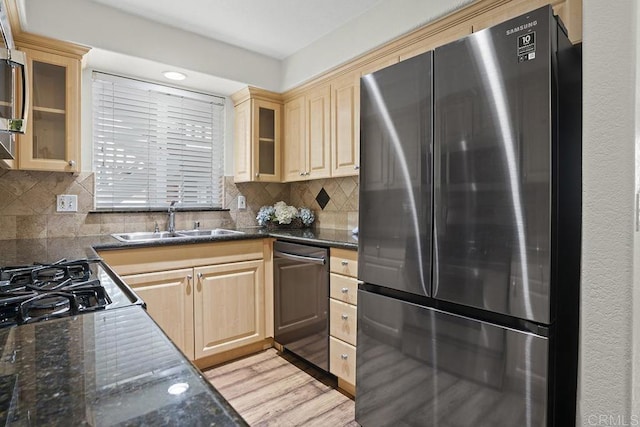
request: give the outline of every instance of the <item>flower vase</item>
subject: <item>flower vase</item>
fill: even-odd
[[[274,221],[268,221],[265,226],[267,230],[290,229],[300,229],[305,227],[300,218],[296,218],[292,220],[290,224],[280,224]]]

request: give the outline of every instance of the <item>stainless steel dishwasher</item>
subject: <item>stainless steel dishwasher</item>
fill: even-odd
[[[329,270],[328,266],[329,258],[328,249],[319,247],[280,241],[274,243],[274,298],[275,302],[274,313],[274,340],[290,351],[323,369],[328,371],[329,345],[328,337],[329,331],[328,304]]]

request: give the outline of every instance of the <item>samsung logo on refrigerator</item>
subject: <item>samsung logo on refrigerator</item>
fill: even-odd
[[[537,20],[535,20],[530,22],[510,29],[506,30],[506,35],[510,35],[524,30],[532,28],[537,25]]]

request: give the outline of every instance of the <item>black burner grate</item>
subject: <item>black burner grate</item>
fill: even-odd
[[[92,274],[90,264],[98,260],[84,260],[70,261],[63,260],[50,264],[39,264],[30,266],[8,267],[0,269],[0,327],[33,322],[59,317],[78,314],[84,312],[102,309],[112,302],[106,291],[98,279],[91,279]]]

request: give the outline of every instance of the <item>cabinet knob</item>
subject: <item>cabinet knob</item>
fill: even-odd
[[[346,260],[342,260],[341,263],[342,266],[346,266],[348,265],[348,261]]]
[[[347,287],[343,287],[341,290],[342,293],[344,294],[348,293],[349,289]]]
[[[361,167],[358,165],[354,165],[354,169],[357,170]]]
[[[201,279],[202,279],[203,275],[203,273],[199,272],[197,275],[198,278]]]
[[[69,166],[74,167],[76,163],[74,160],[69,160],[68,162]]]
[[[346,314],[342,314],[341,316],[342,320],[346,320],[344,321],[348,320],[348,315]]]
[[[341,356],[340,356],[342,360],[346,360],[348,359],[348,355],[346,354],[341,354]]]
[[[300,176],[304,176],[305,174],[305,172],[300,172]]]
[[[193,277],[192,275],[187,275],[187,280],[190,281],[194,278]]]
[[[256,173],[255,176],[257,178],[259,178],[260,174],[258,173]]]
[[[305,175],[308,176],[310,175],[310,172],[305,172]]]

